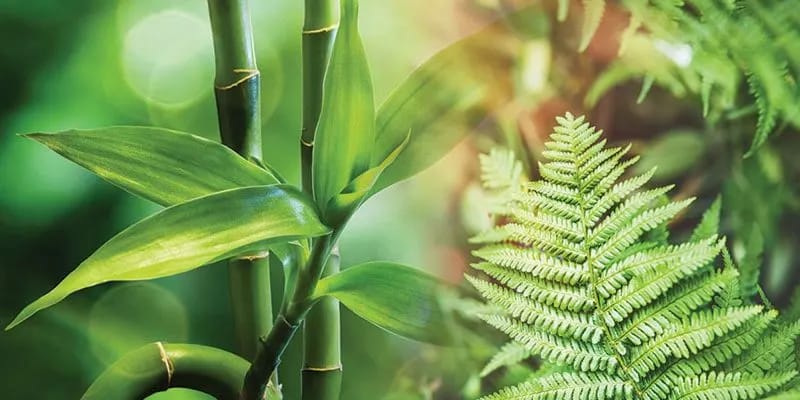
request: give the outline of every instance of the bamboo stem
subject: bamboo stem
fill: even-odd
[[[285,298],[275,324],[266,337],[262,338],[251,366],[245,377],[241,398],[243,400],[258,400],[262,399],[267,388],[266,383],[269,377],[277,368],[284,351],[308,312],[313,305],[312,294],[322,274],[323,270],[331,251],[332,244],[338,237],[338,231],[313,241],[314,246],[306,264],[299,274],[296,286],[290,298]]]
[[[305,15],[302,40],[303,100],[301,146],[301,163],[303,186],[307,192],[311,192],[312,153],[314,140],[322,103],[323,80],[330,57],[332,45],[338,23],[338,7],[337,0],[305,0]]]
[[[338,5],[336,0],[305,0],[305,16],[303,30],[303,98],[301,148],[301,166],[304,189],[312,196],[312,161],[313,145],[322,104],[324,75],[330,59],[332,45],[338,23]],[[304,323],[304,363],[301,392],[303,400],[338,400],[340,391],[342,367],[341,362],[341,334],[339,301],[331,297],[320,300],[308,313]],[[322,272],[323,277],[339,272],[339,260],[338,253],[330,256]]]
[[[219,349],[199,345],[154,343],[142,347],[127,354],[113,364],[98,377],[83,396],[81,400],[138,400],[171,388],[186,388],[196,390],[211,395],[220,400],[234,400],[238,399],[240,384],[248,366],[247,361],[235,355]]]
[[[247,0],[209,0],[208,4],[213,36],[216,65],[215,92],[221,139],[223,143],[244,157],[258,164],[262,157],[260,104],[260,76],[256,63],[251,23]],[[241,355],[250,359],[255,357],[259,336],[270,330],[273,324],[272,315],[269,261],[267,252],[233,259],[229,261],[229,281],[238,351]],[[273,376],[275,383],[277,388],[277,377]]]
[[[280,359],[288,344],[314,304],[310,299],[321,275],[338,272],[338,255],[329,272],[325,270],[332,248],[338,237],[338,231],[327,236],[314,240],[312,252],[304,264],[295,266],[299,269],[297,282],[290,297],[284,299],[276,324],[266,337],[262,339],[250,369],[247,374],[242,392],[242,400],[257,400],[264,394],[266,377],[278,368]],[[305,0],[306,12],[303,33],[303,111],[301,141],[301,163],[302,185],[305,191],[310,194],[312,190],[312,157],[315,132],[322,104],[322,92],[324,76],[329,61],[332,44],[338,22],[338,5],[336,0]],[[332,365],[340,367],[340,331],[338,309],[338,302],[325,301],[318,312],[310,314],[312,327],[317,326],[321,331],[315,331],[315,336],[325,337],[324,343],[316,340],[306,341],[306,371],[326,368]],[[337,399],[341,372],[326,375],[323,379],[328,397],[316,397],[315,400]],[[315,380],[313,376],[310,380],[304,379],[305,398],[315,393],[315,389],[307,387]]]
[[[270,285],[268,252],[252,258],[238,258],[229,260],[229,280],[237,346],[239,355],[251,360],[255,355],[259,337],[271,329],[273,312],[270,295],[271,291]]]
[[[339,398],[342,375],[341,352],[341,334],[339,301],[332,297],[326,297],[319,300],[311,309],[306,316],[304,324],[304,367],[302,373],[302,400],[334,400]],[[323,272],[323,277],[339,272],[339,256],[335,249],[329,257]]]

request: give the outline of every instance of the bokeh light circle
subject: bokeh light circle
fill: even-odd
[[[210,28],[206,21],[181,10],[170,9],[151,14],[141,19],[130,27],[125,34],[122,55],[122,64],[126,80],[135,93],[147,102],[158,106],[175,107],[185,106],[198,100],[209,93],[214,76],[213,51]]]

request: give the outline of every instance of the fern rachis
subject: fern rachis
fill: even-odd
[[[473,240],[484,245],[473,254],[481,260],[472,266],[482,274],[467,278],[489,302],[506,312],[485,315],[483,319],[512,338],[517,344],[505,348],[517,357],[525,351],[566,368],[488,396],[487,400],[522,399],[634,399],[638,400],[685,399],[754,399],[781,392],[797,373],[791,353],[800,325],[777,326],[775,312],[740,296],[738,272],[733,265],[715,266],[720,254],[725,252],[725,240],[716,234],[718,202],[709,210],[688,242],[679,244],[667,243],[665,225],[691,203],[692,199],[673,202],[664,200],[670,187],[643,190],[652,172],[622,180],[625,171],[636,159],[623,160],[629,148],[606,148],[601,133],[580,119],[569,114],[560,118],[543,155],[552,161],[540,165],[542,179],[508,191],[509,185],[487,184],[487,189],[504,187],[507,205],[494,209],[504,223]],[[502,175],[496,171],[515,170],[505,157],[496,154],[482,159],[486,179]],[[760,336],[767,345],[755,343]]]

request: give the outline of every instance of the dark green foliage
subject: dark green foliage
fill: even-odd
[[[644,81],[643,94],[654,83],[664,87],[680,97],[688,92],[699,96],[703,104],[703,113],[715,120],[723,113],[740,114],[736,109],[753,109],[758,115],[748,155],[764,144],[769,136],[785,124],[800,128],[800,19],[796,0],[700,0],[666,1],[622,0],[623,5],[632,13],[631,22],[623,37],[620,59],[613,63],[597,80],[587,96],[587,102],[593,104],[601,94],[617,83],[639,77]],[[603,11],[594,10],[594,17],[599,18]],[[643,27],[648,33],[638,33]]]

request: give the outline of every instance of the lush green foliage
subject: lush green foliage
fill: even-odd
[[[484,276],[467,278],[498,311],[485,313],[484,319],[517,342],[503,348],[488,369],[527,357],[526,351],[561,367],[556,371],[486,397],[491,400],[512,399],[753,399],[780,392],[797,374],[793,351],[799,325],[777,322],[777,312],[751,300],[752,280],[740,285],[740,274],[727,256],[724,237],[717,235],[719,201],[713,205],[687,242],[671,243],[666,225],[694,200],[668,201],[665,196],[672,186],[643,190],[653,172],[622,179],[626,169],[635,164],[638,158],[624,159],[629,147],[607,147],[601,132],[569,113],[559,121],[543,154],[549,161],[538,166],[542,180],[517,185],[517,166],[499,153],[483,158],[486,188],[502,190],[509,200],[505,208],[497,208],[498,226],[474,239],[484,246],[474,253],[482,260],[472,266]],[[720,267],[716,261],[722,252],[725,263]]]
[[[630,22],[624,33],[620,51],[621,55],[597,80],[587,96],[587,103],[594,104],[601,94],[618,83],[633,78],[643,78],[643,84],[641,100],[654,83],[665,87],[677,95],[692,93],[701,97],[704,115],[710,115],[715,121],[723,112],[733,116],[740,113],[731,109],[754,107],[758,112],[757,128],[753,137],[750,152],[757,150],[782,123],[800,127],[800,23],[794,0],[741,0],[719,1],[707,0],[661,1],[623,0],[622,4],[631,12]],[[585,48],[603,14],[605,0],[586,2],[584,30],[581,49]],[[740,97],[740,89],[747,86],[750,96],[743,102]],[[640,32],[644,28],[648,33]]]

